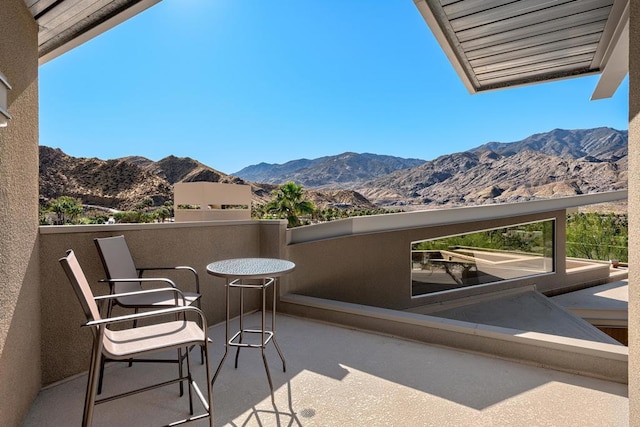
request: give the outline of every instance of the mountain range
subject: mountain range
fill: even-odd
[[[156,206],[173,199],[173,184],[180,182],[195,182],[200,181],[241,184],[251,185],[253,203],[264,203],[270,200],[277,185],[266,183],[252,183],[216,170],[190,158],[167,157],[156,162],[140,156],[132,156],[109,160],[103,160],[95,158],[77,158],[66,154],[59,149],[39,146],[40,168],[40,202],[43,206],[53,199],[65,195],[80,199],[83,204],[122,210],[131,210],[144,199],[151,198]],[[338,205],[348,205],[361,209],[370,209],[375,208],[374,204],[353,190],[339,189],[320,191],[309,189],[306,195],[320,208]]]
[[[573,195],[627,188],[627,150],[628,132],[607,128],[575,130],[557,129],[510,143],[490,142],[464,152],[445,155],[429,161],[371,154],[346,153],[314,159],[293,160],[280,165],[263,163],[247,167],[230,176],[192,159],[170,156],[156,162],[143,157],[133,156],[110,160],[71,157],[57,149],[40,146],[40,195],[42,204],[62,195],[77,197],[87,204],[120,209],[131,209],[143,199],[151,198],[157,206],[172,198],[173,185],[177,182],[208,181],[251,185],[254,203],[267,202],[278,184],[291,180],[303,185],[309,198],[320,207],[344,205],[367,209],[377,206],[451,206],[519,201]]]
[[[262,163],[246,167],[239,171],[232,174],[248,181],[280,184],[289,181],[293,181],[306,187],[341,187],[358,182],[369,181],[396,171],[409,169],[423,164],[426,160],[416,159],[409,159],[385,155],[378,155],[366,153],[360,154],[348,152],[333,156],[327,156],[311,160],[307,159],[292,160],[283,164],[272,164]]]
[[[248,167],[235,174],[246,179],[245,171],[252,172],[258,165],[262,180],[278,184],[290,180],[320,188],[333,188],[337,185],[355,190],[379,205],[460,205],[523,201],[544,198],[566,196],[627,188],[627,154],[628,132],[603,127],[602,128],[571,130],[556,129],[549,132],[532,135],[520,141],[508,143],[490,142],[464,152],[445,155],[409,168],[399,166],[394,172],[358,176],[353,179],[336,182],[335,174],[325,173],[327,165],[338,164],[345,169],[368,170],[375,155],[357,155],[350,153],[320,159],[314,164],[303,161],[293,161],[280,165],[262,164]],[[397,159],[396,164],[419,161],[415,159]],[[311,179],[299,179],[308,175]],[[350,160],[346,165],[343,158]]]

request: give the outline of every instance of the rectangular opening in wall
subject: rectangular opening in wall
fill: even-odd
[[[428,240],[415,241],[411,243],[411,262],[412,296],[416,296],[513,279],[553,272],[555,270],[553,253],[555,220],[545,220],[535,222]]]
[[[246,205],[236,204],[223,204],[225,205],[221,205],[221,209],[230,210],[248,210],[250,206]]]
[[[208,204],[207,207],[208,210],[249,210],[249,205],[230,204]]]

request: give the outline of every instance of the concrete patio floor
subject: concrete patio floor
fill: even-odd
[[[216,426],[566,426],[628,426],[627,385],[541,368],[471,353],[343,328],[337,326],[279,314],[277,336],[287,362],[287,373],[283,372],[281,363],[273,346],[269,345],[268,358],[275,389],[275,406],[271,402],[268,385],[259,350],[247,349],[241,351],[238,370],[233,369],[233,356],[228,357],[214,388],[214,417]],[[188,416],[188,401],[186,397],[179,398],[177,384],[97,406],[93,426],[154,426],[161,425]],[[25,427],[80,425],[87,375],[79,376],[42,390],[24,422]],[[171,377],[177,369],[172,364],[135,364],[131,368],[119,363],[106,368],[104,395]],[[224,324],[210,328],[212,343],[211,370],[215,369],[223,354]],[[193,352],[194,377],[204,390],[205,372],[197,352]],[[258,326],[260,317],[258,313],[245,317],[245,326]],[[206,419],[188,425],[207,425]]]

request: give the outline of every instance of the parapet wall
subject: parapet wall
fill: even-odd
[[[368,233],[288,245],[287,257],[297,265],[297,269],[284,279],[282,293],[291,293],[391,309],[404,310],[412,307],[511,287],[535,284],[538,290],[543,292],[567,285],[570,278],[566,272],[564,260],[565,210],[474,222],[431,226],[384,232]],[[467,288],[445,294],[429,294],[417,297],[412,297],[411,284],[411,243],[416,241],[548,219],[556,220],[556,258],[555,272]]]
[[[544,293],[558,293],[565,289],[574,289],[582,283],[594,284],[607,282],[608,267],[568,272],[566,264],[566,208],[626,198],[626,190],[578,197],[511,204],[458,208],[362,217],[288,230],[287,258],[297,264],[296,270],[283,279],[282,294],[289,293],[398,310],[520,286],[535,285],[537,290]],[[413,297],[411,287],[411,242],[463,234],[544,220],[555,220],[553,272],[464,288],[451,292],[429,294]]]
[[[206,265],[216,260],[240,257],[282,257],[281,249],[285,233],[286,221],[230,221],[221,222],[102,225],[80,226],[48,226],[40,228],[40,253],[42,320],[42,384],[46,385],[83,371],[87,371],[90,352],[91,334],[89,330],[79,326],[86,320],[75,295],[58,261],[68,249],[73,248],[95,295],[109,293],[108,285],[97,282],[106,277],[93,238],[124,235],[137,267],[189,265],[195,268],[199,274],[202,297],[202,307],[210,326],[223,321],[225,316],[224,280],[206,274]],[[157,275],[171,278],[182,288],[192,291],[193,283],[188,275],[169,274],[165,271]],[[245,309],[249,311],[259,308],[258,295],[248,294],[245,299]],[[237,305],[232,305],[232,316],[237,315]]]
[[[290,294],[282,297],[281,308],[291,314],[398,337],[493,355],[508,359],[572,373],[589,376],[622,383],[628,383],[628,349],[624,346],[494,326],[460,321],[424,315]]]

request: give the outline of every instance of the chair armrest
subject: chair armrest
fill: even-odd
[[[172,307],[164,309],[143,312],[96,320],[89,321],[81,325],[84,326],[98,326],[103,327],[109,324],[119,323],[144,318],[164,316],[171,314],[185,313],[189,311],[192,311],[199,315],[201,322],[201,326],[205,334],[205,339],[206,341],[207,327],[207,323],[203,312],[195,306],[181,306],[179,307]]]
[[[118,293],[114,294],[95,296],[94,299],[95,301],[99,301],[118,298],[122,297],[139,295],[156,293],[167,292],[171,292],[177,294],[175,298],[176,306],[178,306],[178,297],[180,297],[184,306],[187,306],[186,300],[184,294],[181,290],[177,288],[172,287],[170,288],[158,288],[139,291]],[[124,279],[117,279],[120,280],[126,280]]]
[[[107,279],[103,279],[99,280],[99,283],[109,283],[111,284],[119,282],[137,282],[141,283],[146,282],[165,282],[173,288],[177,288],[177,285],[171,280],[167,278],[144,278],[140,277],[138,278],[129,278]]]
[[[193,268],[189,266],[176,266],[174,267],[149,267],[139,268],[135,269],[139,272],[139,277],[142,277],[144,271],[165,270],[179,270],[190,271],[194,275],[196,290],[197,293],[200,294],[199,277],[197,271]]]

